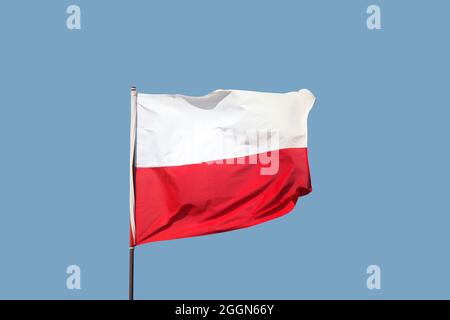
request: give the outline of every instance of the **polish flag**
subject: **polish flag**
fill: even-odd
[[[217,90],[205,96],[197,97],[173,94],[143,94],[132,91],[130,189],[131,247],[150,242],[218,233],[252,226],[285,215],[293,209],[299,197],[311,193],[311,187],[307,148],[307,118],[315,100],[314,96],[309,90],[303,89],[299,91],[284,93],[269,93],[239,90]]]

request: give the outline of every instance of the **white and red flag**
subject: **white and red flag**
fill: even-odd
[[[311,193],[311,187],[307,145],[307,118],[316,98],[309,90],[304,89],[295,92],[281,93],[271,93],[237,90],[217,90],[205,96],[200,97],[166,94],[133,94],[132,102],[131,149],[131,192],[130,196],[131,222],[131,245],[134,246],[150,242],[217,233],[252,226],[282,216],[293,209],[299,197]]]

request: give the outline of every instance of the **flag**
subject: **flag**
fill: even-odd
[[[307,143],[307,125],[308,115],[315,101],[314,95],[307,89],[285,93],[272,93],[238,90],[217,90],[204,96],[197,97],[174,94],[134,94],[132,101],[131,149],[130,177],[131,245],[135,246],[150,242],[218,233],[252,226],[284,215],[293,209],[299,197],[311,193],[311,187]]]

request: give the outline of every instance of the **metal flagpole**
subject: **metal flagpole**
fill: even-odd
[[[134,247],[130,247],[129,252],[129,300],[134,300]]]
[[[134,213],[135,207],[134,182],[134,162],[136,130],[137,97],[137,91],[134,85],[131,89],[131,115],[130,138],[130,226],[132,238],[132,243],[129,249],[129,300],[134,300],[134,255],[135,233],[135,217]]]

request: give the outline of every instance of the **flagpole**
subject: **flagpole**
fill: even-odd
[[[136,131],[136,124],[137,102],[137,91],[135,86],[131,86],[131,115],[130,138],[130,217],[131,241],[131,245],[129,249],[129,300],[134,300],[134,257],[135,235],[135,215],[134,211],[135,207],[134,182],[134,154]]]
[[[129,300],[134,300],[134,247],[130,247],[129,250]]]

